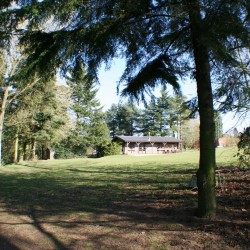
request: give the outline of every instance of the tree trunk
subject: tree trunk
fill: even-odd
[[[31,148],[31,155],[30,160],[33,161],[36,159],[35,153],[36,149],[36,143],[35,139],[32,139]]]
[[[46,146],[42,145],[42,150],[41,148],[42,152],[41,151],[42,155],[42,160],[46,160],[45,155],[46,157],[45,147]]]
[[[18,130],[15,137],[14,153],[14,163],[18,163],[18,155],[19,141]]]
[[[189,3],[189,15],[191,26],[192,39],[196,71],[196,77],[198,97],[198,102],[200,118],[200,158],[199,169],[197,173],[198,189],[198,215],[202,217],[210,217],[216,215],[215,176],[215,155],[214,138],[215,129],[214,118],[213,99],[210,74],[209,55],[204,35],[206,31],[203,27],[200,11],[199,0],[190,0]]]
[[[23,162],[24,160],[24,153],[23,146],[20,151],[20,147],[19,149],[19,153],[18,162]]]
[[[7,100],[9,93],[9,89],[10,87],[8,86],[6,87],[5,87],[2,99],[2,101],[0,113],[0,167],[2,164],[2,138],[3,132],[4,120],[5,112],[7,104]]]
[[[29,160],[30,152],[30,144],[26,142],[24,142],[23,147],[23,160],[25,161]]]

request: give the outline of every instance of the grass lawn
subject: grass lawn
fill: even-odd
[[[34,249],[38,250],[63,249],[152,249],[247,249],[249,241],[249,186],[250,182],[249,171],[237,168],[236,160],[232,155],[236,152],[231,148],[221,148],[216,151],[218,169],[225,178],[226,182],[217,192],[218,202],[218,216],[210,220],[194,217],[194,212],[197,205],[197,190],[191,190],[188,186],[188,182],[198,167],[199,151],[194,151],[158,156],[115,156],[96,159],[81,159],[26,162],[21,165],[8,165],[0,169],[0,249]]]

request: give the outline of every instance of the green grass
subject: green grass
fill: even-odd
[[[37,221],[54,221],[56,226],[60,233],[53,232],[57,237],[49,237],[59,249],[63,249],[61,242],[68,246],[70,239],[68,228],[69,222],[81,224],[91,220],[91,225],[101,223],[94,217],[99,216],[103,222],[107,219],[105,230],[110,230],[112,222],[104,216],[121,216],[126,223],[135,221],[137,226],[152,221],[160,223],[166,222],[165,216],[186,209],[194,209],[197,205],[197,196],[190,192],[183,192],[188,189],[188,183],[191,177],[198,169],[199,151],[188,151],[182,153],[157,156],[113,156],[96,159],[81,159],[26,162],[21,165],[8,165],[0,169],[0,205],[10,214],[17,216],[28,216],[32,218],[37,228],[42,231]],[[234,149],[221,148],[216,151],[218,167],[235,165],[236,161],[233,157]],[[179,230],[183,227],[178,223],[165,223],[165,229],[172,230]],[[85,247],[94,243],[89,239]],[[159,241],[152,236],[151,242]],[[132,228],[131,238],[135,233]],[[55,239],[61,239],[60,243]]]
[[[102,211],[104,207],[108,207],[115,202],[120,201],[129,197],[135,198],[134,196],[138,194],[146,196],[158,191],[166,191],[183,188],[186,188],[191,176],[197,169],[198,165],[199,151],[189,151],[184,153],[159,156],[142,156],[138,157],[132,156],[113,156],[96,159],[86,159],[59,160],[47,161],[27,162],[23,165],[11,165],[3,167],[0,171],[0,193],[2,201],[10,206],[26,210],[28,206],[55,210],[57,211],[76,210],[80,209],[85,212]],[[219,149],[217,152],[217,158],[218,166],[223,166],[232,164],[236,161],[232,158],[233,153],[233,149]]]

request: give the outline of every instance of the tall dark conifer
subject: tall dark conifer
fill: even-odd
[[[95,148],[105,142],[109,141],[108,129],[106,124],[104,120],[104,114],[101,107],[100,102],[96,99],[97,89],[93,81],[86,77],[86,72],[83,64],[81,60],[76,60],[75,67],[69,70],[69,74],[67,76],[67,84],[71,90],[71,96],[72,102],[71,109],[75,117],[75,126],[69,139],[69,145],[67,145],[71,147],[73,153],[79,155],[85,154],[88,148]]]
[[[137,129],[136,124],[139,110],[137,108],[132,102],[129,101],[126,103],[113,104],[110,108],[106,113],[106,121],[109,128],[111,137],[114,138],[115,135],[134,135],[137,131]]]
[[[170,134],[170,98],[167,94],[166,91],[162,90],[160,96],[158,97],[151,96],[151,98],[148,104],[143,111],[141,115],[141,120],[140,118],[141,123],[140,128],[141,126],[141,132],[145,135],[151,134],[149,135],[169,136]]]

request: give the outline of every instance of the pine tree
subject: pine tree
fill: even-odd
[[[131,136],[138,132],[136,123],[138,122],[138,113],[139,111],[136,106],[131,102],[129,101],[126,103],[113,104],[110,108],[106,113],[106,121],[108,126],[110,130],[110,134],[113,139],[115,135],[131,135]]]
[[[223,128],[222,119],[218,111],[215,111],[215,115],[214,113],[215,119],[215,136],[217,142],[219,138],[223,136]]]
[[[170,125],[169,120],[169,97],[168,97],[166,92],[162,91],[160,97],[156,97],[152,96],[151,97],[149,104],[147,105],[146,106],[141,115],[141,132],[145,135],[149,135],[147,134],[153,135],[164,136],[169,135],[169,129]]]
[[[97,90],[92,80],[87,78],[85,69],[83,64],[81,60],[76,60],[75,67],[71,68],[67,77],[67,84],[71,90],[71,96],[72,102],[71,109],[75,117],[75,127],[72,131],[71,135],[68,139],[68,145],[71,149],[74,154],[79,155],[84,155],[89,148],[96,149],[97,146],[109,141],[109,132],[106,124],[104,119],[105,117],[101,107],[100,102],[96,100],[96,96]]]
[[[114,139],[115,135],[119,135],[120,133],[118,126],[119,122],[117,118],[118,108],[116,104],[112,104],[110,108],[106,111],[106,117],[105,119],[107,124],[110,131],[110,135],[112,139],[113,137]]]
[[[169,98],[169,113],[170,119],[169,117],[170,123],[170,129],[173,135],[174,133],[178,139],[182,139],[182,126],[185,121],[189,119],[188,118],[191,112],[187,106],[186,103],[186,99],[184,96],[180,95],[173,95],[175,96]]]
[[[40,159],[47,159],[45,152],[46,148],[53,149],[53,144],[62,139],[67,133],[69,121],[69,118],[67,114],[68,103],[64,101],[67,94],[62,86],[55,86],[55,81],[50,81],[46,84],[38,84],[32,88],[25,92],[25,94],[19,96],[10,108],[6,118],[6,127],[7,131],[6,138],[10,139],[12,143],[15,139],[17,145],[16,146],[13,159],[15,162],[21,160],[34,160],[37,154]],[[64,99],[61,97],[62,92]]]

